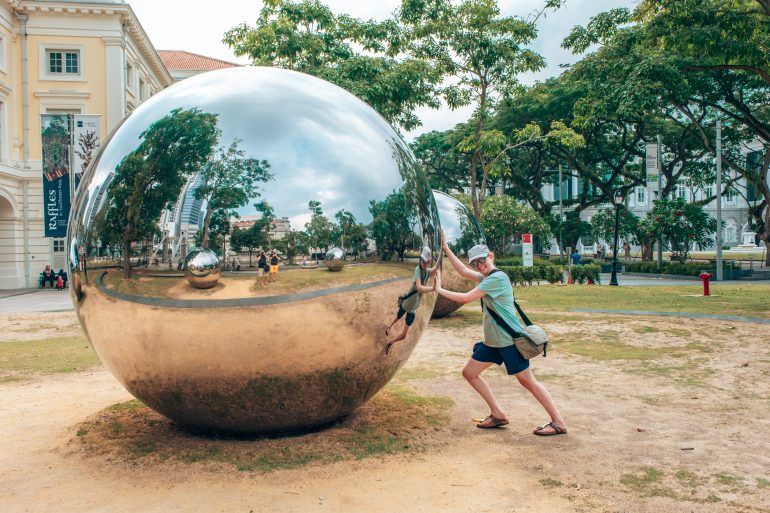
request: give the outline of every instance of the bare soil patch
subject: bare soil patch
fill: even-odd
[[[118,403],[103,410],[77,426],[76,436],[70,441],[69,448],[86,458],[101,457],[110,462],[125,462],[144,467],[176,465],[197,465],[210,471],[225,472],[229,470],[264,472],[364,458],[404,452],[421,452],[435,448],[446,442],[448,411],[452,404],[449,398],[419,396],[406,387],[391,385],[350,416],[322,430],[301,435],[250,439],[215,438],[186,432],[164,417],[146,407],[136,400]]]
[[[486,376],[512,420],[507,429],[478,431],[469,419],[487,414],[483,403],[459,374],[481,332],[473,312],[463,308],[458,316],[432,323],[392,386],[352,417],[326,431],[295,437],[253,440],[218,440],[191,436],[129,400],[130,396],[103,370],[39,376],[28,382],[0,384],[0,503],[5,511],[308,511],[312,510],[386,512],[396,511],[645,512],[770,512],[770,453],[765,435],[770,428],[770,355],[765,326],[718,321],[546,313],[531,314],[554,335],[548,357],[532,362],[535,373],[551,391],[569,424],[569,435],[544,439],[531,435],[532,428],[548,419],[533,398],[499,368],[491,369]],[[428,422],[433,410],[416,409],[393,393],[411,387],[421,396],[450,396],[455,404],[438,426]]]

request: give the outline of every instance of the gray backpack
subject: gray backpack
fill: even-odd
[[[530,359],[542,353],[545,358],[547,355],[547,347],[549,340],[548,335],[543,328],[532,323],[514,299],[514,305],[518,313],[525,324],[525,329],[521,332],[515,330],[502,319],[499,315],[486,304],[486,309],[496,323],[511,336],[516,347],[524,359]],[[490,274],[501,271],[495,268]],[[482,302],[482,311],[484,307],[483,297],[480,301]]]

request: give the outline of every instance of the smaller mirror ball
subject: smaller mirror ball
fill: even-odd
[[[411,354],[431,316],[436,294],[424,293],[407,337],[386,354],[389,338],[385,331],[398,310],[398,299],[412,288],[416,259],[399,262],[394,240],[410,240],[414,250],[427,246],[436,254],[440,249],[438,212],[425,175],[402,139],[376,111],[345,90],[310,75],[275,68],[241,67],[204,73],[184,80],[145,100],[111,135],[84,175],[78,189],[67,230],[75,310],[99,358],[126,389],[145,404],[186,428],[240,434],[297,432],[322,426],[352,412],[385,385]],[[318,259],[336,242],[332,228],[343,218],[352,228],[373,227],[365,236],[373,242],[357,249],[367,259],[340,273],[294,263]],[[219,273],[218,261],[251,262],[255,272]],[[168,268],[185,269],[186,279]]]
[[[326,253],[324,262],[328,270],[334,272],[338,272],[342,270],[345,264],[345,256],[343,251],[339,248],[334,247]]]
[[[191,286],[198,289],[208,289],[213,287],[218,283],[220,276],[220,262],[215,252],[209,249],[198,248],[192,251],[187,255],[184,261],[184,267],[186,279]]]
[[[442,229],[447,242],[451,249],[459,258],[464,259],[468,249],[477,244],[485,244],[485,238],[479,223],[470,210],[457,199],[441,191],[433,190],[433,194],[438,210]],[[460,276],[448,261],[444,260],[442,264],[442,286],[448,290],[459,292],[467,292],[475,288],[476,284]],[[454,312],[462,306],[461,304],[439,295],[431,317],[436,318],[444,317]]]

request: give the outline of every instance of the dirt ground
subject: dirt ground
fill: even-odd
[[[481,332],[474,318],[454,317],[432,324],[396,380],[426,394],[450,396],[455,402],[441,445],[427,451],[260,473],[176,463],[145,465],[90,456],[77,447],[77,426],[103,408],[131,397],[101,366],[86,372],[41,376],[29,381],[0,384],[0,512],[65,511],[303,512],[307,511],[426,512],[496,511],[511,512],[770,512],[770,452],[765,436],[770,427],[770,355],[765,326],[700,320],[543,314],[540,318],[555,340],[547,358],[534,361],[535,373],[551,391],[569,425],[569,435],[542,439],[531,434],[532,427],[547,420],[537,403],[512,379],[499,370],[490,370],[488,379],[512,419],[508,428],[492,431],[477,430],[469,419],[487,415],[483,404],[458,373]],[[40,321],[32,316],[0,317],[3,339],[26,339]],[[74,329],[74,315],[60,314],[66,330]]]

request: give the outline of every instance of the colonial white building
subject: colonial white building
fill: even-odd
[[[723,244],[730,247],[742,245],[744,241],[744,233],[753,232],[748,208],[762,202],[762,195],[746,184],[745,179],[739,178],[734,185],[734,189],[728,189],[722,196]],[[658,193],[657,183],[651,183],[646,186],[636,187],[626,199],[626,204],[630,211],[642,218],[651,210]],[[685,185],[676,185],[673,195],[689,202],[706,200],[715,194],[715,184],[701,188],[692,188]],[[565,180],[561,187],[562,201],[576,199],[582,188],[579,178],[567,175],[569,170],[564,170]],[[745,153],[747,165],[758,165],[764,153],[761,144],[756,143],[749,147]],[[587,253],[595,253],[595,242],[603,242],[607,248],[611,248],[611,241],[594,241],[589,235],[582,238],[578,248]],[[558,184],[550,184],[541,188],[545,201],[558,201],[560,188]],[[607,209],[610,205],[588,208],[581,212],[581,219],[588,221],[601,209]],[[703,207],[712,218],[716,219],[716,201],[712,200]],[[724,167],[723,183],[735,177]],[[559,253],[557,240],[553,240],[551,252]],[[702,249],[715,249],[715,242],[711,247]],[[554,207],[553,212],[558,213],[558,207]],[[564,212],[570,211],[570,207],[565,207]],[[631,246],[635,252],[640,248]]]
[[[172,79],[130,6],[122,0],[89,1],[85,0],[0,0],[0,288],[17,288],[36,285],[38,275],[47,263],[56,269],[65,267],[64,239],[44,238],[43,215],[40,114],[90,114],[99,116],[101,141],[130,112],[149,97],[172,83]]]

